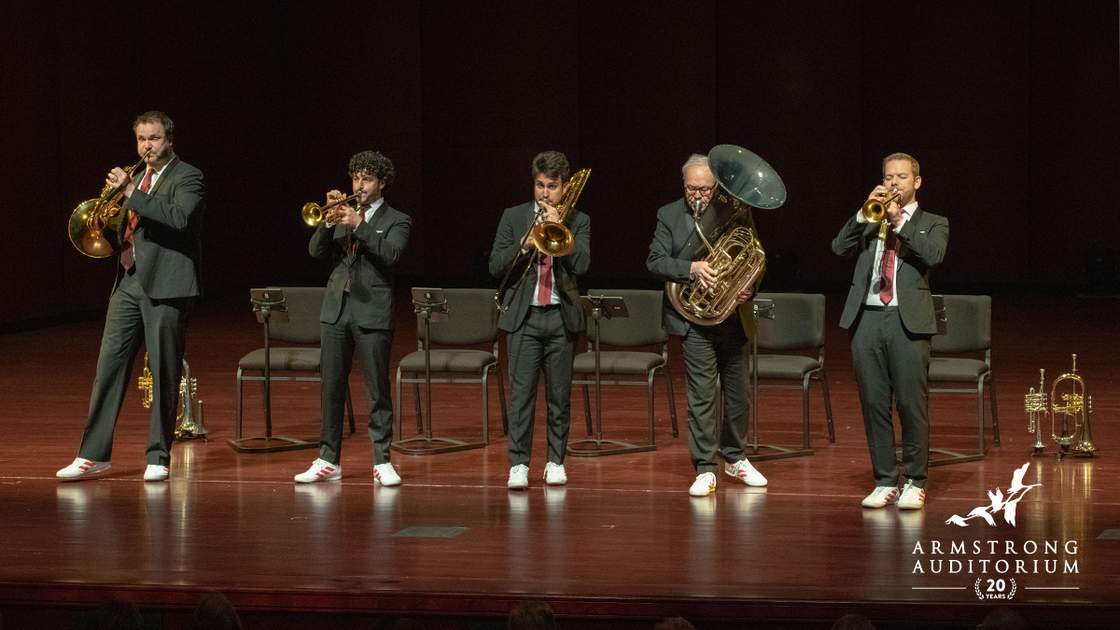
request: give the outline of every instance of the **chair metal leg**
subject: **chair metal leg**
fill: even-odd
[[[823,369],[817,373],[822,386],[823,392],[829,438],[830,443],[835,443],[835,433],[829,392],[826,374]]]
[[[417,434],[423,434],[424,430],[423,419],[423,412],[421,402],[419,383],[414,383],[415,402],[417,422]]]
[[[985,437],[984,410],[984,376],[979,378],[977,386],[978,422],[978,453],[984,455]]]
[[[994,440],[996,446],[1000,446],[1000,439],[998,418],[997,411],[997,399],[995,382],[990,371],[989,374],[989,381],[988,394],[990,399]]]
[[[237,372],[236,383],[235,434],[235,439],[241,439],[242,435],[242,403],[243,399],[242,382],[243,370],[239,367]]]
[[[395,411],[395,417],[398,423],[398,430],[397,435],[403,435],[403,422],[401,394],[401,383],[402,371],[399,366],[396,375],[394,403]]]
[[[809,391],[810,375],[807,373],[803,379],[802,393],[803,401],[803,450],[811,450],[810,433],[810,414]]]
[[[490,366],[487,366],[482,369],[481,379],[482,393],[482,430],[483,438],[482,443],[487,446],[489,442],[488,435],[488,375]]]
[[[651,369],[648,374],[647,380],[648,402],[648,444],[652,445],[655,444],[655,416],[654,412],[655,398],[654,387],[655,369]]]
[[[589,397],[589,387],[585,384],[582,385],[585,414],[587,434],[589,436],[593,435],[593,427]]]
[[[679,436],[675,399],[669,365],[666,363],[664,367],[664,372],[669,404],[673,437],[676,438]]]

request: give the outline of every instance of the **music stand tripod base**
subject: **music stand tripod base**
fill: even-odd
[[[243,453],[263,453],[289,451],[318,448],[320,444],[319,441],[308,441],[279,436],[262,436],[238,439],[228,439],[227,443],[233,450]]]
[[[614,440],[585,439],[569,443],[566,449],[568,455],[579,457],[591,457],[629,453],[656,451],[656,444],[642,445],[636,445]]]
[[[429,437],[415,437],[391,443],[390,450],[410,455],[428,455],[484,448],[488,445],[484,442],[470,443],[448,438]]]
[[[743,447],[744,454],[748,456],[751,461],[760,461],[780,459],[814,455],[813,449],[803,449],[797,450],[775,445],[759,444],[748,444]],[[777,451],[772,453],[761,453],[759,449],[769,449]]]

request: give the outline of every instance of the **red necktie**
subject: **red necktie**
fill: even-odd
[[[121,252],[121,262],[125,269],[131,269],[134,263],[134,252],[132,248],[133,240],[133,234],[138,223],[139,216],[134,212],[129,212],[129,220],[124,237],[125,241],[129,244],[128,248]],[[152,179],[155,172],[153,168],[148,168],[142,181],[140,188],[142,192],[147,193],[150,189]]]
[[[547,306],[551,304],[552,294],[552,256],[542,255],[539,266],[540,275],[538,287],[538,300],[541,306]]]
[[[892,228],[887,225],[883,251],[880,268],[880,290],[879,295],[884,305],[889,305],[894,296],[894,276],[896,260],[896,256],[897,238]]]

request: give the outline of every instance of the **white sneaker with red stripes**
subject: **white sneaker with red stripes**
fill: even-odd
[[[63,479],[74,479],[88,476],[108,470],[111,466],[109,462],[97,462],[83,458],[78,457],[68,466],[60,470],[56,473],[56,477]]]
[[[295,476],[294,480],[299,483],[310,483],[340,479],[341,477],[341,465],[335,465],[320,458],[315,460],[309,469],[305,472]]]

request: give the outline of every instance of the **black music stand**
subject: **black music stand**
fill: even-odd
[[[442,288],[412,288],[414,311],[419,314],[423,324],[423,329],[425,368],[425,385],[427,408],[428,412],[426,422],[422,409],[418,408],[417,429],[423,436],[395,441],[390,445],[390,449],[409,455],[427,455],[475,449],[487,446],[487,442],[470,443],[452,439],[433,437],[432,428],[431,380],[430,333],[430,325],[433,321],[439,323],[450,321],[447,303]],[[415,442],[418,446],[407,446]]]
[[[814,451],[809,446],[808,428],[805,428],[803,447],[799,450],[781,446],[759,443],[758,434],[758,404],[759,394],[757,333],[751,341],[750,380],[751,397],[750,422],[750,441],[744,445],[744,451],[749,451],[749,456],[752,461],[758,461],[814,455]],[[756,322],[760,319],[774,319],[774,305],[772,299],[757,299],[752,301],[753,307],[753,312]],[[768,449],[775,452],[765,453],[760,453],[760,449]]]
[[[595,361],[595,437],[568,443],[567,450],[568,455],[589,457],[628,453],[652,451],[656,450],[652,426],[650,427],[649,443],[645,445],[637,445],[615,440],[604,440],[602,436],[601,385],[600,321],[604,317],[608,319],[630,317],[623,298],[597,295],[585,295],[580,297],[583,310],[593,323],[592,332]]]
[[[270,388],[270,323],[274,320],[278,323],[285,323],[289,321],[286,302],[281,289],[251,289],[251,302],[259,322],[264,324],[264,399],[265,435],[260,437],[228,439],[228,443],[235,451],[245,453],[263,453],[318,448],[319,442],[272,435]]]

